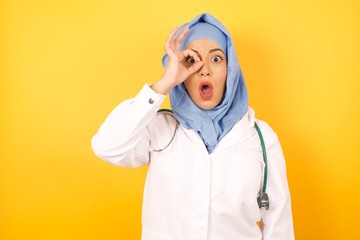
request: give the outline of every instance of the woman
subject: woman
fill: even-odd
[[[248,106],[247,91],[230,34],[221,23],[209,14],[201,14],[186,25],[174,29],[166,42],[163,63],[165,70],[163,75],[154,85],[145,85],[136,97],[123,102],[113,110],[92,140],[93,150],[99,157],[113,164],[125,167],[149,166],[144,192],[142,222],[142,240],[199,240],[206,239],[221,240],[242,239],[289,240],[294,239],[290,197],[286,176],[286,167],[280,144],[276,135],[266,123],[255,119],[254,111]],[[260,127],[265,143],[268,162],[267,171],[267,193],[270,199],[269,209],[259,208],[258,197],[265,182],[264,173],[265,165],[259,137],[255,128],[256,124]],[[167,93],[169,93],[173,113],[158,111]]]

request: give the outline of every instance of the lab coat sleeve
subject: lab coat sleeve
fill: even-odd
[[[266,191],[269,197],[269,210],[261,209],[261,226],[263,234],[263,240],[291,240],[295,239],[294,234],[291,203],[289,188],[287,180],[285,160],[281,146],[277,136],[273,130],[264,122],[260,122],[259,125],[264,134],[264,140],[266,145],[267,153],[268,172],[267,187]]]
[[[100,127],[98,131],[93,137],[91,142],[94,153],[102,159],[112,164],[124,167],[135,167],[147,165],[149,161],[149,140],[150,142],[149,132],[147,126],[155,117],[158,110],[166,95],[162,95],[155,92],[146,84],[136,96],[136,97],[125,101],[118,105],[108,116],[105,121]]]

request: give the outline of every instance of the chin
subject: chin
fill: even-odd
[[[208,101],[204,101],[202,102],[196,103],[196,105],[200,108],[204,110],[210,110],[217,106],[218,105],[213,103],[213,102]]]

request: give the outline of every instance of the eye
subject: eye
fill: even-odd
[[[192,57],[187,57],[185,61],[185,62],[193,64],[196,62],[194,58]]]
[[[216,62],[220,62],[224,59],[223,58],[219,56],[216,56],[212,58],[212,61],[218,63]]]

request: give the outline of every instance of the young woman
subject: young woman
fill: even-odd
[[[142,240],[227,240],[238,239],[290,240],[294,238],[290,197],[286,174],[285,162],[280,144],[275,133],[265,122],[257,120],[254,112],[248,105],[247,90],[230,34],[221,23],[209,14],[201,14],[183,27],[174,29],[166,42],[163,63],[165,70],[163,75],[154,85],[145,85],[133,99],[126,100],[113,110],[92,140],[92,146],[96,155],[113,164],[124,167],[149,166],[144,192],[142,219]],[[168,92],[173,112],[168,111],[159,111],[160,106]],[[261,141],[265,142],[263,150]],[[258,133],[256,127],[262,131]]]

